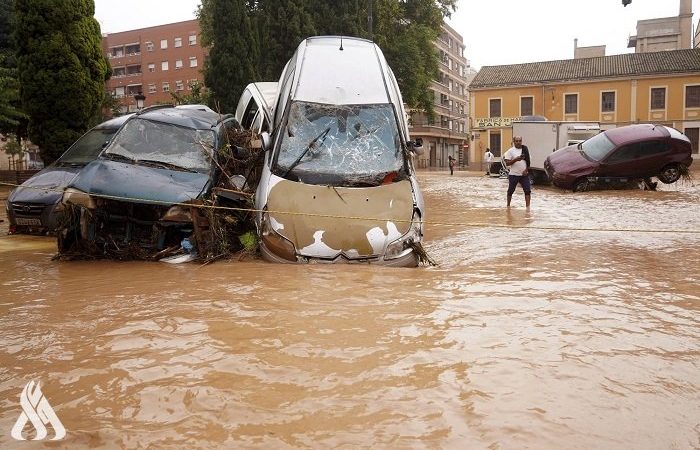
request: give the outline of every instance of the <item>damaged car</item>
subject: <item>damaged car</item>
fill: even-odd
[[[202,234],[207,231],[209,223],[200,206],[210,195],[221,173],[217,157],[226,144],[227,130],[240,128],[234,116],[222,116],[207,108],[177,107],[165,105],[145,109],[128,120],[97,159],[88,164],[65,190],[62,203],[70,213],[69,223],[58,234],[59,254],[68,255],[74,254],[97,257],[103,256],[118,259],[158,259],[179,250],[191,251],[204,241]]]
[[[303,41],[285,67],[278,86],[279,92],[273,111],[273,134],[271,138],[262,133],[267,149],[260,182],[256,194],[257,223],[263,259],[283,263],[325,262],[372,263],[393,266],[416,266],[425,254],[421,247],[425,209],[412,162],[412,153],[420,152],[421,144],[410,140],[406,115],[398,84],[379,47],[369,40],[334,36],[312,37]]]
[[[6,207],[10,226],[9,230],[10,234],[18,233],[41,234],[55,231],[64,220],[63,207],[61,200],[64,189],[88,163],[95,159],[118,130],[131,115],[125,115],[105,121],[91,129],[74,142],[54,163],[40,171],[10,193]]]
[[[690,139],[674,128],[661,125],[637,124],[607,130],[580,143],[559,149],[546,158],[544,166],[549,178],[555,186],[565,189],[571,189],[575,192],[588,190],[602,186],[622,186],[641,179],[648,185],[653,185],[649,178],[654,177],[666,184],[674,183],[684,175],[688,175],[688,169],[692,162]]]

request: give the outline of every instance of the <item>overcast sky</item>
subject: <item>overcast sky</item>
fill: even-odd
[[[678,16],[680,0],[633,0],[630,5],[623,7],[620,0],[459,0],[457,12],[447,22],[463,36],[466,47],[465,55],[475,69],[488,65],[511,64],[573,58],[574,38],[578,38],[578,46],[605,45],[607,55],[633,52],[627,46],[628,36],[636,34],[636,21],[645,19]],[[198,0],[95,0],[96,16],[104,32],[117,32],[192,19],[199,4]],[[700,0],[693,0],[693,27],[698,25]]]

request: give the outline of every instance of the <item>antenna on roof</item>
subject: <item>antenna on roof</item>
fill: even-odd
[[[340,46],[339,50],[342,51],[344,50],[343,45],[343,38],[341,35],[340,40]]]

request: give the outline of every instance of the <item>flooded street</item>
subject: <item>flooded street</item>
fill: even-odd
[[[700,172],[693,181],[659,186],[659,192],[631,190],[576,193],[535,186],[530,212],[518,187],[510,210],[505,209],[506,180],[422,172],[419,177],[428,209],[426,248],[439,267],[396,269],[369,266],[275,265],[262,262],[220,262],[206,266],[132,262],[54,262],[55,243],[52,238],[7,235],[4,221],[0,245],[0,448],[287,448],[610,449],[700,449]],[[18,401],[24,385],[35,379],[68,433],[61,442],[17,442],[9,434],[22,410]]]

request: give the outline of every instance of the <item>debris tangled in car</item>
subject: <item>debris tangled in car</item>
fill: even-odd
[[[248,254],[256,249],[252,196],[260,173],[263,151],[257,135],[240,129],[237,121],[230,116],[221,116],[208,109],[179,110],[171,107],[144,111],[128,121],[98,159],[89,164],[65,191],[62,201],[69,219],[58,231],[58,257],[67,259],[84,258],[140,259],[178,262],[196,259],[207,262],[222,258]]]

